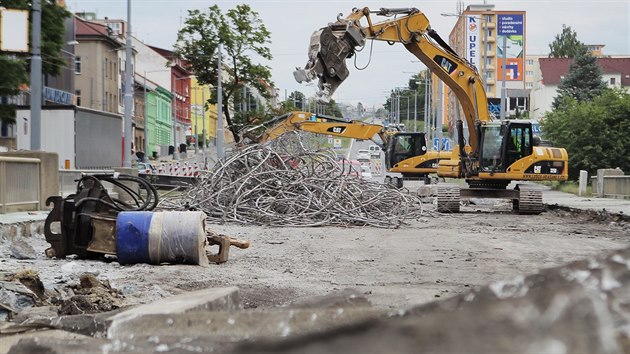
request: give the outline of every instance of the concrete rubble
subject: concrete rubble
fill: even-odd
[[[447,299],[411,308],[389,311],[373,307],[364,295],[356,291],[346,290],[319,297],[310,297],[286,306],[251,309],[243,309],[237,287],[211,288],[182,294],[116,312],[42,319],[39,314],[10,326],[0,327],[0,348],[10,347],[9,353],[27,353],[39,351],[55,353],[102,352],[207,352],[212,351],[242,353],[277,352],[295,353],[378,352],[517,352],[530,353],[551,352],[630,353],[630,248],[609,253],[484,286]]]

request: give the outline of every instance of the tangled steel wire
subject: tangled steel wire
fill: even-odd
[[[374,183],[349,175],[347,161],[343,164],[337,161],[333,151],[316,149],[307,146],[301,133],[292,132],[265,144],[253,145],[234,152],[218,162],[212,170],[203,173],[198,184],[179,197],[168,199],[162,207],[185,208],[205,211],[210,222],[231,222],[276,226],[368,225],[386,228],[396,228],[408,218],[416,218],[422,215],[422,204],[419,198],[378,183]]]

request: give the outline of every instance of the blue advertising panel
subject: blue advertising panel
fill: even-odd
[[[500,35],[512,36],[513,35],[524,35],[523,26],[523,14],[498,14],[498,25],[497,34]]]
[[[505,79],[508,81],[522,81],[524,72],[523,64],[524,52],[524,14],[499,14],[497,17],[497,44],[498,60],[497,80],[502,80],[505,67]]]

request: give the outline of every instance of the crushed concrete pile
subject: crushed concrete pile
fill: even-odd
[[[389,311],[372,307],[363,294],[350,290],[304,301],[283,307],[244,310],[237,288],[206,289],[180,295],[116,312],[87,315],[64,316],[52,319],[36,333],[19,333],[17,328],[0,327],[0,334],[13,333],[0,339],[0,346],[10,344],[10,354],[41,351],[62,353],[79,352],[216,352],[249,353],[271,352],[298,353],[333,353],[350,352],[373,353],[391,352],[402,353],[432,352],[629,353],[630,295],[630,248],[607,254],[482,287],[448,299],[405,310]]]
[[[387,186],[370,182],[348,174],[349,161],[338,162],[333,151],[309,146],[301,135],[293,132],[265,144],[250,146],[234,152],[218,162],[212,170],[202,176],[199,184],[189,189],[185,195],[162,202],[159,207],[166,208],[201,210],[205,212],[211,222],[233,222],[281,227],[336,225],[367,225],[386,228],[397,228],[407,219],[422,217],[424,210],[420,198]]]

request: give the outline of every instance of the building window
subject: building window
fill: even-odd
[[[526,71],[526,76],[531,77],[533,77],[533,71]]]
[[[103,71],[104,71],[105,78],[108,78],[108,60],[109,59],[105,58],[105,64],[104,64],[105,66]]]
[[[491,65],[492,63],[492,58],[486,58],[485,63],[487,65]]]
[[[610,85],[615,85],[616,81],[614,77],[611,77],[610,80]]]
[[[488,22],[492,22],[492,20],[493,16],[491,15],[486,15],[485,17],[485,21]]]
[[[491,37],[492,37],[493,33],[493,31],[494,30],[490,29],[488,31],[488,36]]]
[[[108,108],[107,93],[104,96],[104,100],[102,109],[104,110],[102,111],[107,111]]]
[[[109,22],[111,23],[107,23],[107,27],[109,27],[112,32],[113,35],[120,35],[121,33],[121,23],[115,22]]]
[[[532,59],[527,59],[526,63],[528,64],[526,65],[532,66],[530,65],[534,65],[534,60]]]
[[[533,83],[531,82],[527,82],[526,85],[527,88],[533,88]]]
[[[76,105],[79,106],[81,106],[81,90],[75,90],[76,101]]]
[[[80,56],[76,56],[74,62],[75,70],[75,74],[81,74],[81,58]]]

